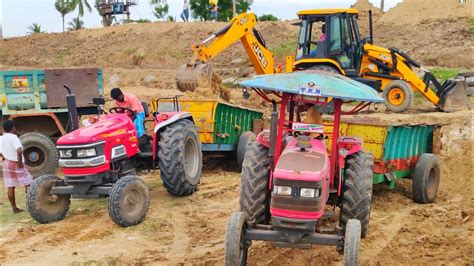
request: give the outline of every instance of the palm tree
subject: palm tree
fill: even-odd
[[[73,11],[73,9],[70,3],[69,4],[69,0],[56,0],[55,3],[55,7],[57,11],[61,14],[62,18],[63,33],[65,30],[65,15]]]
[[[29,31],[28,34],[32,34],[44,32],[41,29],[41,25],[37,23],[33,23],[32,25],[27,28],[31,31]]]
[[[84,6],[87,8],[88,12],[92,12],[92,9],[90,5],[87,1],[88,0],[70,0],[70,4],[73,11],[74,10],[77,8],[78,8],[78,14],[77,18],[84,16]]]
[[[82,20],[79,19],[81,18],[74,18],[72,21],[68,22],[68,31],[73,31],[81,29],[85,28],[83,26],[83,24],[84,24]]]

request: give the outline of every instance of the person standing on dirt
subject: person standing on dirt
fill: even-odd
[[[183,10],[180,16],[183,21],[185,22],[189,22],[189,14],[190,6],[188,2],[188,0],[184,0],[183,9]]]
[[[14,121],[8,120],[3,123],[4,133],[2,137],[2,145],[1,150],[4,158],[3,167],[3,179],[5,187],[8,189],[7,194],[13,213],[18,213],[24,211],[16,206],[15,188],[19,186],[25,186],[25,192],[27,194],[28,188],[32,181],[32,176],[26,169],[23,162],[24,161],[23,154],[23,148],[19,138],[16,134],[16,129]]]
[[[145,114],[144,109],[139,99],[136,95],[129,93],[124,93],[118,88],[113,88],[110,93],[111,97],[115,100],[115,106],[121,108],[127,108],[135,112],[134,123],[138,138],[141,138],[145,133],[144,120],[145,122]]]
[[[218,18],[218,10],[217,5],[213,4],[212,4],[210,8],[211,21],[214,22],[216,22]]]

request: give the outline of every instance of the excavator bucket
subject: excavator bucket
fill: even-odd
[[[176,75],[176,82],[178,90],[183,92],[190,91],[194,91],[198,87],[211,87],[213,74],[211,65],[206,64],[185,64],[180,66]]]
[[[463,110],[469,110],[469,102],[466,91],[466,81],[464,77],[459,77],[459,78],[447,80],[443,85],[443,90],[437,93],[440,99],[438,106],[441,110],[448,112],[453,112]]]

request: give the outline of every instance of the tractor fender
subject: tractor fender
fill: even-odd
[[[155,135],[157,133],[163,128],[180,120],[186,119],[191,121],[194,123],[191,113],[187,112],[180,112],[172,115],[166,120],[155,125],[154,130]]]

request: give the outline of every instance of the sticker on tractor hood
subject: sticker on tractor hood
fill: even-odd
[[[323,125],[317,124],[298,123],[293,123],[292,126],[292,130],[295,131],[305,132],[316,133],[323,133]]]
[[[320,96],[322,95],[322,91],[321,87],[318,86],[311,82],[310,83],[301,85],[299,87],[299,94],[301,94],[311,96]]]

